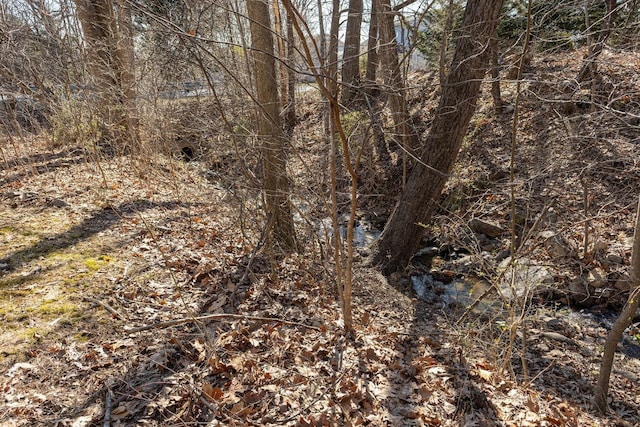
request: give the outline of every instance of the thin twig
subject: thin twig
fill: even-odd
[[[556,362],[552,361],[549,365],[542,370],[534,377],[526,381],[523,385],[524,387],[528,387],[532,384],[545,372],[549,369],[555,366]]]
[[[456,325],[460,325],[469,314],[487,297],[492,293],[497,291],[497,287],[492,284],[469,306],[456,322]]]
[[[526,381],[528,377],[528,369],[526,356],[527,342],[526,324],[523,315],[516,324],[514,317],[514,311],[519,302],[515,284],[517,275],[517,271],[513,261],[516,257],[519,247],[516,246],[517,240],[516,231],[516,198],[515,175],[515,168],[518,134],[519,113],[521,105],[521,98],[522,94],[521,89],[524,64],[525,59],[529,52],[532,18],[532,0],[528,0],[527,5],[527,19],[524,43],[522,53],[519,59],[516,86],[516,95],[511,129],[510,172],[509,182],[510,186],[511,218],[511,241],[510,248],[511,264],[512,270],[510,284],[514,304],[509,311],[509,315],[512,322],[510,330],[509,346],[507,350],[507,356],[504,361],[503,370],[508,362],[513,374],[513,367],[510,361],[517,328],[520,327],[522,331],[522,355],[521,357],[522,371]],[[526,294],[522,302],[522,312],[524,316],[526,304]],[[520,241],[522,244],[525,236],[521,235]]]
[[[104,427],[110,427],[111,423],[111,409],[112,403],[111,394],[111,390],[107,388],[106,394],[105,397],[105,408],[104,423]]]
[[[541,212],[534,223],[521,240],[518,250],[519,253],[521,251],[525,244],[533,235],[536,232],[539,225],[544,218],[547,212],[551,206],[555,201],[555,198],[546,203]]]
[[[293,415],[287,417],[283,419],[278,420],[271,418],[267,421],[273,423],[276,425],[281,425],[298,418],[304,413],[308,410],[316,403],[327,394],[328,390],[333,390],[338,383],[339,383],[349,370],[347,369],[342,372],[333,382],[331,386],[327,388],[317,396],[308,404]]]
[[[581,172],[579,179],[583,189],[583,206],[585,219],[584,222],[583,247],[583,260],[587,260],[588,250],[589,236],[590,222],[588,218],[589,208],[589,190],[583,175]],[[582,173],[583,172],[587,169],[583,169]]]
[[[297,322],[289,321],[283,319],[270,317],[252,316],[235,314],[221,313],[211,314],[202,316],[178,319],[158,323],[127,330],[130,333],[134,333],[154,329],[164,328],[179,325],[207,320],[228,318],[250,320],[271,321],[290,325],[299,326],[317,331],[321,331],[321,329],[317,327]]]
[[[270,229],[273,222],[273,213],[268,213],[266,221],[258,241],[251,253],[241,280],[239,282],[240,284],[244,283],[251,271],[252,266],[257,254],[261,247],[265,244],[268,230]]]
[[[91,297],[85,296],[81,297],[85,301],[94,303],[99,305],[106,309],[109,312],[121,320],[126,320],[120,313],[106,303],[100,300]]]

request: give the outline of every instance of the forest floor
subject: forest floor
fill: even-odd
[[[509,171],[512,114],[495,114],[489,98],[483,98],[455,171],[424,245],[441,254],[388,279],[367,264],[368,249],[358,249],[354,275],[354,335],[344,336],[330,260],[318,226],[327,214],[306,183],[311,175],[321,180],[322,133],[314,104],[307,105],[292,163],[299,223],[306,253],[273,258],[262,246],[262,221],[258,221],[259,192],[246,186],[227,164],[215,173],[207,162],[186,162],[155,152],[138,157],[95,157],[90,147],[52,147],[46,137],[14,136],[2,147],[0,168],[0,426],[63,426],[116,425],[483,426],[631,426],[640,424],[638,325],[628,330],[616,356],[610,391],[610,413],[602,417],[590,407],[605,336],[624,294],[640,179],[638,123],[626,119],[640,115],[639,85],[637,55],[605,51],[602,70],[611,98],[590,111],[591,94],[579,93],[571,99],[552,90],[575,71],[578,53],[532,66],[521,101],[516,162],[517,216],[522,256],[536,272],[544,268],[546,287],[508,304],[494,295],[481,309],[468,312],[464,302],[452,295],[452,283],[482,283],[501,288],[500,262],[510,241],[508,232],[491,237],[473,230],[470,220],[476,217],[508,230],[511,223]],[[363,173],[360,228],[373,227],[389,214],[391,203],[380,201],[380,193],[391,192],[373,168]],[[416,87],[412,112],[432,111],[435,100],[426,75],[411,77]],[[503,85],[504,101],[514,102],[515,84]],[[427,282],[420,298],[412,288]],[[460,291],[477,297],[473,284]],[[587,223],[587,249],[581,250]]]

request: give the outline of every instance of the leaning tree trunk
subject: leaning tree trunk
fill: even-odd
[[[449,4],[447,10],[446,20],[439,51],[439,81],[442,86],[446,80],[446,59],[448,51],[448,42],[453,28],[454,8],[454,0],[449,0]]]
[[[380,266],[385,274],[403,270],[417,249],[446,182],[456,160],[471,117],[475,111],[481,83],[486,72],[490,53],[489,45],[496,28],[503,0],[469,0],[466,6],[460,36],[457,42],[454,56],[429,135],[421,149],[419,160],[409,176],[405,189],[378,242],[374,262]]]
[[[267,214],[271,223],[271,231],[275,243],[280,245],[286,250],[296,250],[297,246],[292,215],[289,200],[289,182],[286,172],[286,163],[285,138],[280,119],[280,109],[277,84],[277,76],[274,57],[274,45],[270,21],[269,6],[266,0],[247,0],[247,12],[250,22],[250,26],[254,75],[255,79],[256,99],[259,104],[257,113],[258,119],[257,128],[262,144],[265,198]]]
[[[625,330],[630,324],[640,305],[640,199],[636,214],[636,221],[632,253],[631,268],[631,286],[629,298],[625,306],[608,334],[604,347],[604,352],[601,363],[597,384],[595,388],[594,405],[600,412],[606,413],[607,409],[607,398],[610,376],[613,365],[614,356],[620,339]]]

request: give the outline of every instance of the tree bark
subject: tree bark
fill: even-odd
[[[276,39],[275,44],[277,54],[280,60],[276,65],[279,76],[279,90],[281,110],[286,110],[286,108],[288,97],[288,73],[287,68],[284,64],[285,59],[287,56],[287,51],[285,45],[286,42],[283,27],[283,20],[280,12],[280,8],[278,0],[272,0],[274,34]]]
[[[109,8],[105,1],[87,0],[75,0],[78,18],[82,26],[84,36],[90,58],[90,68],[93,75],[100,90],[104,92],[109,92],[116,84],[115,76],[112,72],[114,67],[114,59],[112,50],[108,43],[113,30],[112,26],[113,14],[113,10]]]
[[[497,112],[502,112],[504,105],[501,95],[500,76],[499,53],[499,47],[497,31],[496,32],[491,39],[490,47],[491,49],[491,92],[495,108]]]
[[[503,0],[469,0],[466,6],[460,36],[457,42],[454,56],[429,135],[420,150],[419,161],[412,171],[400,199],[378,241],[374,262],[379,265],[385,274],[404,270],[418,247],[432,214],[436,207],[442,190],[457,158],[469,122],[475,110],[481,83],[486,72],[490,53],[489,45],[496,28]]]
[[[379,24],[379,0],[371,0],[371,7],[369,28],[367,50],[367,59],[365,79],[368,86],[372,89],[376,84],[376,73],[378,66],[378,46]]]
[[[337,85],[338,73],[338,56],[339,38],[340,4],[339,0],[332,0],[332,11],[330,29],[329,51],[328,54],[329,56],[327,68],[327,80],[326,85],[332,97],[337,98],[338,84]]]
[[[135,85],[133,69],[133,38],[130,6],[124,1],[98,0],[75,0],[78,18],[81,23],[90,59],[90,69],[97,86],[103,124],[102,128],[104,143],[117,151],[130,150],[126,145],[127,141],[135,144],[137,140],[135,96]]]
[[[412,151],[415,147],[416,143],[414,133],[410,131],[409,117],[406,105],[405,88],[398,53],[398,44],[395,29],[395,14],[391,6],[390,0],[378,0],[380,3],[380,33],[381,45],[380,49],[381,62],[385,75],[385,83],[388,89],[388,99],[397,138],[403,150]],[[403,156],[406,168],[406,152]]]
[[[350,0],[349,5],[347,24],[345,36],[345,43],[343,53],[342,80],[343,86],[342,90],[341,103],[348,107],[354,100],[360,85],[360,68],[359,64],[360,46],[360,37],[363,9],[363,0]]]
[[[317,0],[318,21],[320,42],[320,53],[319,63],[320,69],[324,70],[327,61],[326,54],[327,56],[326,38],[323,9],[323,0]]]
[[[287,83],[288,87],[287,92],[287,100],[284,112],[285,127],[287,131],[287,135],[291,136],[297,123],[296,112],[295,85],[296,87],[295,55],[295,43],[293,23],[291,17],[287,15],[286,22],[287,46]]]
[[[441,85],[445,83],[446,77],[446,60],[448,49],[448,43],[451,33],[453,25],[454,9],[454,0],[449,0],[449,4],[447,10],[446,20],[439,51],[439,80]]]
[[[128,139],[134,146],[138,146],[139,140],[139,120],[136,102],[136,91],[135,84],[134,61],[133,24],[131,11],[131,7],[127,0],[116,0],[117,8],[117,16],[118,33],[116,49],[117,61],[117,67],[122,96],[120,101],[124,104],[125,124],[125,128],[128,133]]]
[[[259,104],[258,109],[257,129],[261,143],[263,155],[264,185],[267,216],[271,222],[271,230],[274,243],[281,245],[284,250],[297,250],[297,245],[289,200],[289,182],[286,172],[286,153],[284,145],[285,138],[280,119],[280,109],[277,84],[277,76],[274,57],[274,43],[271,28],[269,6],[266,0],[247,0],[247,12],[250,22],[253,65],[255,81],[256,98]]]
[[[588,52],[583,61],[584,62],[576,77],[576,81],[579,83],[583,82],[588,77],[594,78],[596,71],[596,61],[602,52],[605,43],[609,37],[613,29],[617,8],[617,0],[605,0],[607,14],[603,22],[603,27],[599,34],[595,45],[589,44]]]

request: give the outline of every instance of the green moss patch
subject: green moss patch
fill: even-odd
[[[105,265],[112,261],[112,258],[106,255],[101,255],[96,258],[88,258],[84,259],[84,264],[89,270],[93,272],[97,271]]]
[[[59,316],[63,315],[74,316],[78,314],[78,309],[77,305],[67,301],[54,300],[50,300],[30,310],[35,313],[45,316]]]

